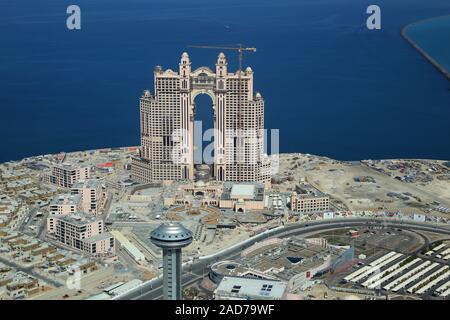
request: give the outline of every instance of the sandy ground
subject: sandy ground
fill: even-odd
[[[315,286],[309,291],[307,291],[302,294],[306,294],[311,296],[309,297],[314,300],[333,300],[337,299],[342,300],[360,300],[364,299],[364,295],[352,293],[333,291],[329,289],[324,285],[320,284]]]
[[[433,201],[440,202],[443,206],[450,207],[450,181],[435,180],[428,183],[406,183],[389,176],[359,162],[350,163],[337,161],[329,158],[300,154],[281,154],[279,176],[293,176],[293,181],[286,181],[279,185],[273,185],[281,191],[290,191],[295,189],[295,185],[304,180],[331,196],[335,203],[342,202],[348,209],[357,211],[362,210],[377,210],[381,208],[404,211],[406,213],[427,213],[432,206]],[[356,182],[353,178],[371,176],[376,182]],[[389,192],[406,195],[408,200],[387,196]],[[437,216],[447,216],[449,215],[434,211],[429,212]]]
[[[81,290],[81,293],[74,289],[70,289],[66,286],[61,287],[32,297],[31,299],[38,300],[54,300],[65,299],[69,300],[76,299],[74,300],[84,299],[101,292],[103,288],[121,281],[125,282],[133,279],[127,274],[117,274],[112,266],[101,270],[90,273],[82,277],[80,286]],[[68,297],[64,298],[67,293]]]

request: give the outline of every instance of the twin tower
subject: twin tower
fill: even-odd
[[[194,131],[195,97],[200,94],[206,94],[211,97],[213,103],[214,125],[214,162],[211,174],[214,179],[219,181],[250,182],[259,182],[270,185],[270,160],[264,152],[264,102],[260,94],[253,91],[253,70],[249,68],[232,73],[228,72],[228,65],[224,53],[219,53],[214,72],[209,67],[202,67],[192,70],[189,55],[183,52],[177,73],[170,69],[164,70],[158,65],[154,70],[154,96],[147,89],[140,99],[141,147],[139,156],[132,159],[132,178],[137,181],[144,182],[183,180],[194,180]]]

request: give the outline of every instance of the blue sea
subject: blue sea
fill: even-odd
[[[176,69],[182,52],[188,50],[194,68],[203,65],[214,66],[218,51],[187,48],[189,44],[219,45],[241,43],[258,48],[257,52],[245,55],[244,64],[251,66],[255,74],[255,89],[261,92],[266,102],[265,128],[280,129],[280,148],[282,152],[297,152],[317,154],[345,160],[388,158],[425,158],[450,159],[450,82],[402,38],[399,32],[403,26],[424,19],[450,14],[450,0],[379,0],[375,3],[381,7],[382,30],[366,29],[366,9],[374,1],[362,0],[72,0],[7,1],[0,0],[0,162],[40,154],[139,144],[139,96],[147,87],[153,92],[153,69],[155,65]],[[448,38],[450,28],[439,28],[439,33],[422,31],[428,49],[439,55],[442,38]],[[73,3],[81,7],[82,30],[70,32],[66,27],[66,8]],[[197,100],[199,119],[211,116],[210,101],[202,97]],[[234,52],[226,52],[232,70],[236,68],[237,58]],[[446,65],[450,65],[450,54],[441,57]]]

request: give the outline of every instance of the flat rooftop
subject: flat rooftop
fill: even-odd
[[[77,225],[83,225],[87,223],[91,223],[96,221],[100,221],[102,220],[98,217],[79,211],[77,212],[76,212],[71,215],[63,216],[59,217],[59,219],[63,220],[70,223]]]
[[[221,196],[221,200],[231,200],[229,199],[235,200],[239,199],[248,200],[263,201],[264,197],[264,185],[260,183],[250,183],[252,182],[244,183],[229,183],[225,182],[224,185],[223,192]]]
[[[255,185],[251,184],[236,184],[232,186],[231,193],[231,198],[235,199],[240,198],[253,198],[253,197],[255,193]]]
[[[93,179],[86,179],[88,180],[83,180],[75,182],[72,187],[72,189],[85,188],[96,188],[99,186],[101,186],[102,182],[101,180]]]
[[[49,204],[52,205],[74,204],[78,204],[81,200],[81,196],[79,195],[65,194],[67,195],[60,196],[52,200],[53,201]]]
[[[255,297],[274,299],[282,299],[283,296],[286,290],[287,285],[285,282],[262,279],[258,279],[235,277],[224,277],[217,287],[217,295],[234,295],[237,297]]]
[[[103,232],[105,233],[98,234],[94,236],[90,237],[87,238],[82,241],[84,241],[89,243],[93,243],[101,240],[108,239],[112,238],[113,236],[112,234],[108,232]]]

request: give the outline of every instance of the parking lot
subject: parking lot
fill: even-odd
[[[448,299],[450,292],[450,267],[447,262],[450,257],[450,243],[446,242],[438,241],[429,244],[422,250],[414,254],[410,254],[396,250],[386,250],[369,258],[363,263],[356,264],[353,268],[340,277],[340,285],[347,288],[358,289],[368,289],[378,293],[388,295],[399,294],[407,296],[414,296],[426,299]]]

